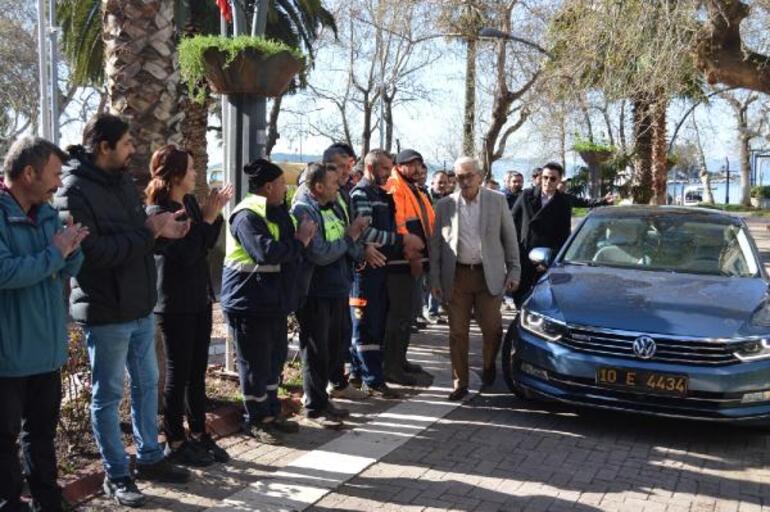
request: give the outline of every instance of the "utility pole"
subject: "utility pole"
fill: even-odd
[[[39,107],[40,111],[39,128],[39,132],[40,136],[51,141],[52,135],[51,115],[50,106],[50,89],[48,49],[48,45],[46,39],[46,35],[48,31],[48,24],[46,16],[46,0],[38,0],[37,15],[39,78]]]

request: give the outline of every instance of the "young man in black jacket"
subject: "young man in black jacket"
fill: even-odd
[[[156,270],[153,255],[157,238],[177,239],[183,237],[189,228],[189,222],[176,220],[179,215],[168,212],[147,217],[132,179],[126,170],[128,162],[135,151],[128,124],[116,116],[100,113],[86,124],[82,146],[69,147],[74,166],[65,177],[55,199],[55,206],[61,213],[88,228],[90,235],[82,244],[85,260],[78,276],[72,280],[70,315],[84,328],[92,373],[92,427],[106,470],[104,492],[124,506],[140,506],[145,500],[134,483],[129,467],[129,458],[123,445],[118,415],[126,368],[130,374],[133,430],[137,445],[137,478],[167,482],[183,482],[189,479],[189,471],[169,464],[158,441],[158,370],[155,349],[155,325],[152,312],[156,301]]]
[[[522,192],[513,209],[514,222],[517,229],[520,252],[520,261],[522,269],[520,285],[515,295],[516,304],[518,308],[528,296],[537,279],[539,270],[529,259],[529,251],[536,247],[548,247],[555,256],[570,235],[571,227],[571,206],[567,197],[557,189],[563,175],[563,169],[557,162],[545,164],[540,174],[540,185],[526,189]]]

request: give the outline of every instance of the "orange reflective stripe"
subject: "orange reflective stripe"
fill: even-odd
[[[349,300],[349,304],[350,306],[359,307],[363,307],[367,305],[367,299],[363,298],[350,297]]]

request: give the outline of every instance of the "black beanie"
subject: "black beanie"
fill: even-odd
[[[249,178],[249,189],[254,190],[276,179],[283,174],[283,172],[280,167],[265,159],[260,158],[251,162],[244,167],[244,172]]]

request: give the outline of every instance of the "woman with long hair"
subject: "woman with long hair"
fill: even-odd
[[[150,165],[151,179],[145,191],[148,214],[184,210],[190,221],[190,230],[184,238],[158,244],[155,255],[158,277],[157,282],[158,300],[154,310],[158,324],[165,339],[166,364],[165,407],[162,427],[167,440],[166,455],[176,463],[194,466],[207,466],[215,461],[226,462],[229,458],[227,452],[216,444],[205,429],[205,377],[208,359],[212,320],[213,293],[210,281],[208,254],[217,241],[223,222],[220,212],[233,195],[230,185],[221,190],[213,189],[202,206],[192,194],[196,184],[196,172],[191,154],[172,145],[165,145],[153,154]],[[183,427],[183,416],[186,416],[190,432],[188,438]]]

